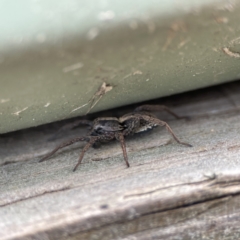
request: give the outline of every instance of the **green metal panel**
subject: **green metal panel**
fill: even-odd
[[[240,1],[197,1],[187,0],[179,2],[174,0],[162,1],[149,0],[145,1],[128,0],[128,1],[97,0],[80,1],[74,0],[62,1],[30,1],[5,1],[1,0],[0,5],[0,27],[1,31],[0,44],[0,133],[3,133],[67,118],[86,114],[90,105],[80,108],[90,100],[104,82],[109,84],[114,88],[103,96],[91,112],[97,111],[208,86],[240,78]]]

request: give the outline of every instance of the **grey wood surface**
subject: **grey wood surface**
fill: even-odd
[[[239,109],[240,101],[240,81],[158,100],[153,103],[165,104],[180,115],[191,116],[190,120],[176,120],[164,113],[157,114],[161,119],[166,120],[180,139],[193,144],[192,148],[179,145],[167,134],[166,130],[158,128],[151,132],[137,135],[126,140],[128,155],[131,166],[127,170],[118,141],[102,145],[100,149],[91,149],[86,153],[82,164],[76,172],[72,172],[84,143],[79,143],[61,151],[45,162],[39,163],[39,159],[58,144],[75,136],[81,136],[87,133],[87,128],[83,126],[72,131],[65,132],[56,141],[46,141],[65,123],[61,122],[0,136],[0,239],[224,239],[239,239],[240,235],[239,225],[240,213],[239,195],[240,191],[240,141],[239,137],[240,121]],[[131,111],[134,107],[128,107],[98,114],[107,116],[118,115]]]

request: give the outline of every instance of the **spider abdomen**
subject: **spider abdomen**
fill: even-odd
[[[148,131],[152,130],[152,129],[157,127],[159,125],[155,124],[146,122],[142,123],[141,122],[139,128],[135,130],[135,133],[145,132]]]

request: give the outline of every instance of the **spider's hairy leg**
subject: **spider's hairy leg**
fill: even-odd
[[[73,144],[76,142],[83,141],[85,141],[89,139],[88,137],[80,137],[73,139],[67,142],[65,142],[58,146],[49,153],[38,162],[42,162],[46,160],[50,157],[56,152],[60,149]]]
[[[123,134],[119,132],[119,133],[116,134],[116,139],[120,141],[123,153],[124,159],[126,163],[127,167],[130,167],[130,165],[128,161],[128,158],[126,148],[124,137],[124,136]]]
[[[86,151],[100,138],[96,137],[91,137],[89,142],[86,144],[81,153],[79,157],[78,163],[76,165],[73,170],[73,171],[77,171],[76,170],[81,163],[82,160]]]
[[[173,116],[177,119],[185,118],[178,115],[170,109],[164,105],[143,105],[138,107],[133,111],[137,112],[144,111],[165,111],[167,112]]]
[[[141,114],[138,115],[139,119],[142,119],[148,122],[150,122],[158,125],[161,126],[165,127],[170,134],[172,135],[176,142],[178,142],[180,144],[191,147],[193,146],[191,144],[180,141],[173,131],[167,123],[163,121],[158,119],[159,118],[155,118],[151,116],[145,115],[139,115]]]
[[[93,125],[93,121],[88,120],[84,119],[80,119],[68,124],[66,124],[59,129],[53,136],[49,138],[50,142],[52,140],[54,140],[63,132],[67,130],[70,130],[74,128],[79,126],[80,125],[86,125],[91,126]]]

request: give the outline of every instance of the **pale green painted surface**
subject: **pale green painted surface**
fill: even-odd
[[[222,51],[222,47],[229,47],[232,52],[240,52],[240,0],[231,5],[228,1],[217,1],[211,6],[199,7],[198,2],[204,5],[206,1],[182,1],[180,5],[173,1],[99,1],[28,1],[24,2],[8,1],[0,1],[1,16],[0,27],[1,31],[0,64],[0,133],[12,131],[62,119],[85,114],[88,108],[82,108],[74,112],[71,111],[87,102],[104,82],[111,84],[114,89],[105,95],[92,111],[97,111],[168,95],[236,79],[240,77],[240,58],[227,55]],[[73,66],[74,70],[68,67]]]

